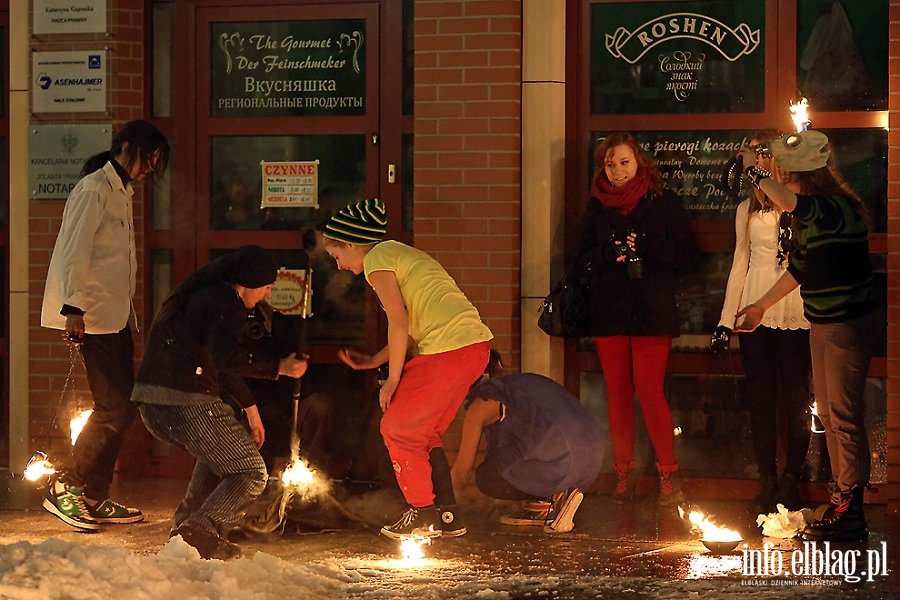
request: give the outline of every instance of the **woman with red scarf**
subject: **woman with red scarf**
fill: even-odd
[[[681,501],[677,477],[678,463],[675,457],[673,419],[663,392],[664,378],[672,337],[679,335],[679,319],[676,306],[676,272],[692,264],[695,253],[688,216],[675,194],[664,188],[658,169],[642,152],[631,133],[614,133],[605,138],[595,153],[596,168],[589,200],[582,220],[579,255],[591,265],[591,310],[590,327],[606,381],[609,425],[618,480],[612,501],[621,504],[633,497],[634,396],[638,398],[648,433],[655,451],[660,479],[660,505],[671,505]]]

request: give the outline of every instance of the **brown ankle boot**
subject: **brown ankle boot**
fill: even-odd
[[[681,490],[680,484],[680,480],[677,473],[678,469],[678,463],[664,465],[657,463],[656,467],[659,473],[660,481],[660,487],[659,504],[662,506],[673,506],[684,502],[684,496]]]
[[[611,501],[616,504],[623,504],[633,499],[634,493],[634,485],[632,476],[635,465],[634,461],[624,465],[614,464],[617,475],[617,483],[614,491],[611,497]]]

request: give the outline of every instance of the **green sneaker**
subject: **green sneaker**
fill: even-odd
[[[75,486],[69,486],[57,481],[52,481],[42,504],[46,510],[68,524],[80,530],[87,531],[96,531],[100,529],[100,525],[90,514],[84,501],[83,489]]]
[[[138,508],[127,507],[109,499],[107,499],[95,505],[86,503],[87,509],[93,520],[99,523],[125,524],[138,522],[143,520],[144,516]]]

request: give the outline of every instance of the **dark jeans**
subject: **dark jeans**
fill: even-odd
[[[783,409],[785,419],[786,441],[786,460],[783,471],[799,477],[806,457],[810,441],[809,398],[810,357],[809,330],[799,329],[793,330],[768,328],[760,326],[753,332],[740,334],[740,344],[747,384],[751,430],[753,442],[759,473],[777,476],[776,457],[778,430],[777,422],[779,409]]]
[[[221,400],[206,404],[187,406],[140,404],[141,416],[148,430],[159,439],[187,451],[197,459],[187,491],[174,516],[174,526],[187,525],[224,537],[243,517],[247,509],[265,488],[267,477],[265,465],[245,428],[236,420],[233,410]]]
[[[505,480],[501,474],[496,463],[491,457],[487,457],[476,469],[475,474],[475,479],[476,485],[482,493],[491,498],[506,500],[535,500],[536,498],[514,487]]]
[[[79,436],[72,452],[72,461],[62,479],[67,483],[84,488],[85,496],[101,501],[109,497],[109,488],[113,478],[115,465],[126,434],[133,422],[136,412],[135,406],[130,400],[134,382],[134,346],[131,329],[127,326],[116,334],[91,335],[86,334],[80,348],[94,405],[92,413]]]
[[[837,501],[850,495],[850,491],[870,483],[871,456],[865,421],[865,389],[867,373],[882,317],[880,311],[873,311],[866,316],[838,323],[812,324],[810,340],[813,364],[813,377],[818,410],[824,428],[834,482],[832,498]]]

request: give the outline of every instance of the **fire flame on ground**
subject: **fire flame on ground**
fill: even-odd
[[[733,541],[737,542],[743,539],[742,535],[735,531],[725,527],[717,525],[701,512],[697,511],[691,511],[688,516],[688,520],[692,524],[692,528],[701,533],[701,539],[708,541]],[[680,518],[685,519],[685,512],[679,505],[678,509]]]

